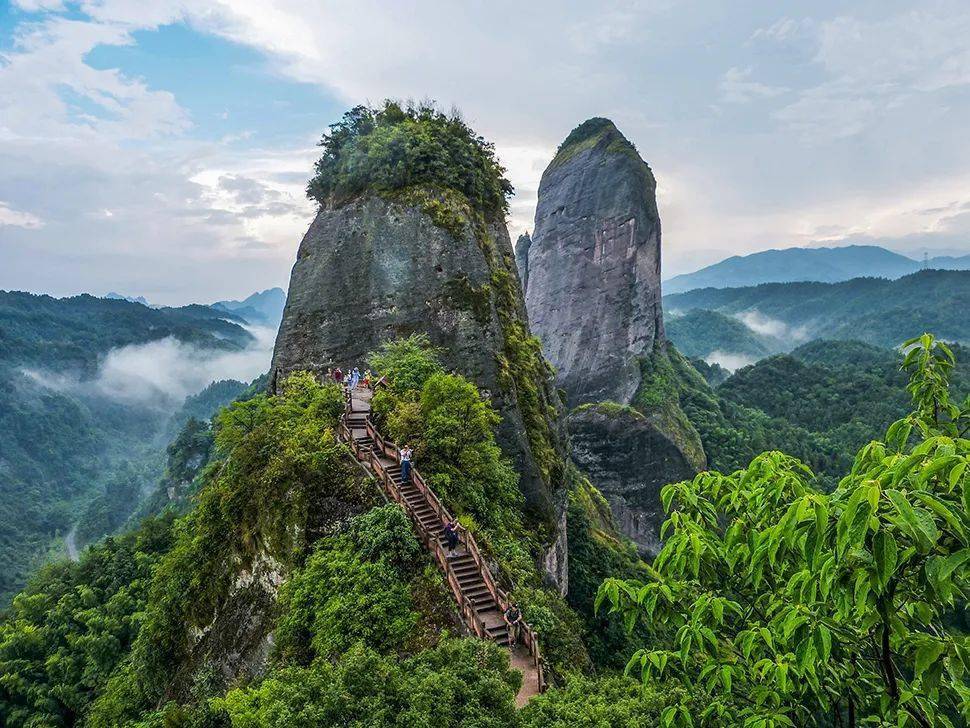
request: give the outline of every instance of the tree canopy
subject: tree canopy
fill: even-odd
[[[831,496],[813,488],[810,468],[781,452],[762,453],[746,468],[729,475],[706,471],[691,481],[665,486],[661,498],[670,515],[663,528],[664,546],[654,563],[655,578],[644,581],[606,580],[596,598],[622,614],[630,628],[640,619],[655,628],[656,645],[636,652],[627,667],[647,681],[661,675],[710,692],[708,706],[699,716],[686,705],[668,707],[662,716],[664,725],[742,725],[754,728],[801,725],[960,725],[970,718],[970,691],[965,678],[970,665],[970,638],[947,626],[947,614],[970,597],[970,471],[970,407],[950,402],[949,377],[955,359],[947,346],[928,335],[909,342],[903,365],[909,372],[913,412],[891,425],[884,438],[862,447],[850,469]]]
[[[403,105],[386,100],[380,108],[372,108],[361,105],[350,110],[324,134],[319,144],[324,149],[307,188],[307,195],[322,205],[340,204],[369,190],[381,193],[391,193],[415,186],[427,186],[461,193],[474,208],[482,213],[502,214],[507,211],[507,201],[513,190],[495,154],[493,145],[474,132],[455,111],[446,115],[429,103]]]

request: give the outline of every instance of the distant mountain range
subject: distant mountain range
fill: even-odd
[[[150,306],[149,302],[142,296],[134,297],[127,296],[114,292],[108,292],[104,297],[105,299],[114,300],[122,300],[147,306]]]
[[[707,288],[664,296],[664,305],[667,312],[684,314],[699,309],[716,312],[742,321],[753,331],[787,343],[787,349],[816,338],[847,340],[853,339],[884,347],[895,347],[907,339],[928,331],[945,340],[970,343],[970,270],[926,270],[897,279],[860,278],[838,283],[799,282],[766,284],[737,288]],[[700,354],[704,345],[713,349],[725,335],[702,317],[696,316],[679,325],[674,317],[671,337],[677,346],[679,336]],[[705,331],[717,332],[706,335],[709,341],[699,342]],[[690,331],[684,331],[685,323],[693,324]]]
[[[732,288],[758,285],[763,283],[812,281],[832,283],[863,277],[873,277],[894,279],[917,272],[923,268],[948,270],[970,270],[970,256],[929,258],[925,263],[877,246],[855,245],[829,248],[793,248],[764,251],[744,256],[734,256],[692,273],[676,276],[662,283],[664,293],[669,295],[702,288]]]
[[[229,312],[241,317],[253,324],[278,328],[281,321],[286,298],[286,294],[279,286],[261,292],[255,293],[242,300],[226,300],[217,302],[211,305],[212,308]]]

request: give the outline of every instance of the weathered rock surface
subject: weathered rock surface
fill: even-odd
[[[528,287],[528,257],[532,242],[529,234],[526,233],[519,236],[515,246],[515,258],[516,264],[524,295]]]
[[[658,493],[664,484],[691,477],[706,465],[699,437],[678,406],[676,393],[657,391],[668,380],[656,368],[671,369],[663,324],[660,275],[661,227],[655,196],[656,182],[650,169],[631,144],[608,119],[593,118],[571,131],[541,178],[533,237],[517,251],[520,277],[527,282],[526,301],[532,326],[557,373],[557,381],[572,408],[586,404],[568,417],[574,460],[606,497],[620,529],[647,554],[659,550],[659,528],[665,518]],[[644,371],[652,372],[647,383]]]
[[[477,232],[469,217],[460,236],[440,227],[418,207],[372,195],[319,212],[302,241],[293,271],[272,365],[271,387],[284,375],[295,370],[325,371],[328,367],[361,365],[366,355],[386,340],[424,331],[435,346],[441,347],[445,366],[470,378],[488,393],[502,420],[497,438],[520,475],[520,484],[530,509],[554,530],[565,507],[561,467],[565,457],[565,436],[561,405],[550,371],[537,352],[529,355],[535,365],[529,373],[519,371],[528,322],[518,282],[511,242],[503,220],[488,221]],[[534,446],[536,436],[545,438],[555,456],[542,461]],[[515,380],[524,373],[529,382]]]
[[[557,384],[565,390],[570,405],[606,400],[630,403],[641,379],[636,359],[664,337],[661,304],[660,273],[661,226],[655,199],[656,182],[651,171],[633,147],[608,119],[590,119],[571,133],[541,177],[534,229],[528,250],[526,302],[531,323],[557,373]]]
[[[655,555],[660,549],[659,529],[665,518],[660,499],[660,490],[664,485],[693,477],[705,464],[688,448],[682,448],[669,433],[669,426],[658,418],[645,415],[631,408],[605,403],[578,408],[569,415],[567,422],[571,437],[573,459],[604,495],[622,532],[632,539],[643,554]]]

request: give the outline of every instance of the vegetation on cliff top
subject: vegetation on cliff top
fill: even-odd
[[[571,131],[557,149],[556,154],[549,166],[550,169],[560,166],[578,154],[599,144],[604,139],[609,140],[605,149],[607,153],[624,155],[637,162],[650,186],[656,185],[652,173],[637,151],[635,146],[619,131],[611,120],[600,117],[594,117],[583,122]]]
[[[454,190],[462,194],[477,211],[487,215],[505,214],[512,189],[494,152],[494,146],[472,130],[455,111],[448,116],[429,104],[403,105],[386,100],[380,108],[358,106],[345,113],[341,121],[332,125],[320,142],[323,154],[316,164],[316,173],[307,186],[307,195],[322,205],[340,204],[368,190],[384,193],[391,193],[417,186]]]

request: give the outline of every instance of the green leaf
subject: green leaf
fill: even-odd
[[[970,559],[970,549],[964,549],[948,556],[944,559],[936,578],[941,580],[949,578],[954,571],[965,563]]]
[[[885,587],[896,568],[898,551],[896,542],[894,537],[884,529],[876,533],[873,542],[873,553],[876,565],[876,571],[880,587]]]
[[[923,510],[914,508],[909,502],[905,494],[897,490],[889,489],[886,493],[902,520],[901,526],[914,540],[921,553],[928,553],[939,538],[939,532],[930,514]]]
[[[823,663],[828,661],[831,651],[832,638],[830,630],[824,625],[820,624],[816,629],[813,636],[816,649],[820,658]]]
[[[948,481],[951,488],[955,488],[957,484],[963,476],[966,471],[968,463],[966,460],[960,462],[950,470]]]
[[[929,638],[920,645],[916,652],[914,670],[914,676],[918,678],[946,651],[946,643]]]

